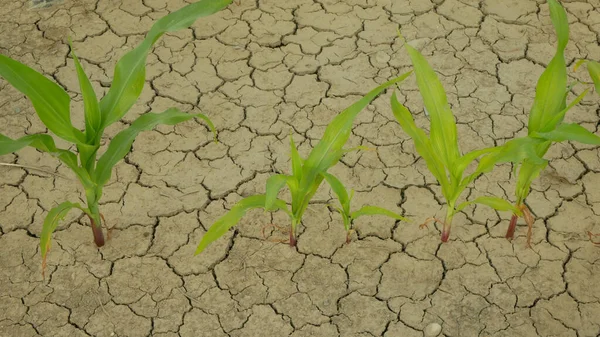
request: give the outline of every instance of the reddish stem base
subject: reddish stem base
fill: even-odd
[[[290,231],[290,236],[289,243],[290,247],[296,247],[297,242],[296,238],[294,234],[294,230],[292,228]]]
[[[518,217],[517,215],[513,214],[508,228],[505,237],[506,238],[510,240],[512,240],[513,239],[516,228]]]
[[[444,228],[442,232],[441,239],[442,242],[448,242],[449,239],[450,231],[449,229]]]
[[[94,241],[97,247],[102,247],[105,243],[104,235],[102,231],[101,224],[96,224],[94,220],[90,217],[89,217],[93,234],[94,238]]]

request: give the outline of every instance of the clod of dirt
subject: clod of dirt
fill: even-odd
[[[442,329],[441,325],[437,323],[431,323],[426,327],[424,332],[426,337],[431,337],[438,336],[440,333]]]

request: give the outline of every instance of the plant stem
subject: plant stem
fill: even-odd
[[[442,242],[446,242],[450,239],[449,238],[454,212],[454,207],[453,203],[452,205],[449,204],[447,208],[447,212],[445,220],[443,224],[443,227],[441,239]]]
[[[88,215],[94,238],[94,241],[97,247],[102,247],[105,243],[104,234],[103,236],[101,219],[97,203],[92,202],[91,204],[88,200],[88,205],[91,215]]]
[[[290,247],[296,247],[297,242],[296,235],[296,227],[299,221],[297,221],[294,219],[292,219],[290,232],[290,236],[289,243]]]
[[[100,221],[96,222],[93,218],[88,216],[90,220],[92,230],[94,238],[94,241],[97,247],[102,247],[105,243],[104,237],[101,226]]]
[[[518,215],[514,214],[513,214],[511,218],[511,219],[505,238],[511,240],[513,239],[516,228],[518,217]]]

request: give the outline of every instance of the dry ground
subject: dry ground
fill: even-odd
[[[537,217],[533,249],[526,249],[522,223],[512,244],[503,238],[510,215],[472,206],[456,218],[450,243],[440,245],[438,229],[419,230],[417,222],[442,212],[440,190],[391,114],[388,92],[359,115],[351,142],[377,148],[377,152],[352,153],[331,170],[357,191],[357,205],[367,201],[404,212],[416,221],[410,225],[376,217],[357,221],[358,236],[347,246],[340,217],[329,213],[325,205],[333,196],[324,186],[307,212],[297,250],[263,239],[260,228],[269,223],[288,225],[284,215],[252,211],[241,224],[198,258],[192,253],[207,227],[240,197],[263,191],[269,172],[288,171],[288,136],[291,130],[305,156],[333,116],[374,86],[407,69],[409,61],[395,34],[399,23],[407,39],[414,40],[441,75],[457,118],[463,151],[497,143],[524,133],[535,82],[554,51],[554,36],[544,0],[242,0],[215,16],[197,22],[191,29],[162,38],[149,59],[147,84],[140,100],[123,122],[109,129],[106,141],[140,114],[173,106],[208,113],[220,131],[218,144],[212,143],[206,128],[196,121],[144,133],[135,141],[133,152],[117,166],[103,199],[102,210],[113,229],[111,241],[102,249],[95,248],[87,221],[74,211],[55,233],[46,279],[42,279],[38,239],[45,214],[58,202],[83,197],[74,176],[50,156],[28,149],[0,158],[2,162],[43,168],[53,173],[0,166],[0,336],[358,336],[419,337],[431,322],[442,323],[445,336],[597,336],[600,332],[600,249],[587,242],[586,230],[600,231],[600,149],[576,144],[555,145],[550,152],[551,164],[534,186],[528,202]],[[82,126],[81,97],[65,38],[69,34],[100,96],[109,85],[115,61],[139,41],[155,19],[186,4],[181,0],[67,0],[32,10],[28,1],[5,1],[0,4],[0,51],[43,72],[68,89],[74,98],[72,116]],[[600,0],[563,1],[570,15],[572,41],[567,50],[568,62],[584,57],[599,59]],[[46,131],[26,99],[4,82],[0,82],[0,132],[10,137]],[[477,181],[469,196],[489,194],[512,196],[511,169],[505,165]],[[569,114],[568,119],[596,130],[600,113],[598,96],[593,94]],[[426,122],[413,78],[401,86],[401,98],[417,112],[419,124]],[[584,71],[573,75],[585,80]],[[271,241],[282,235],[273,231]]]

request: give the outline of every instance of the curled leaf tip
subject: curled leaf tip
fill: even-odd
[[[576,72],[579,68],[581,66],[587,62],[587,60],[583,59],[579,59],[581,60],[578,60],[575,64],[573,68],[573,71]]]

